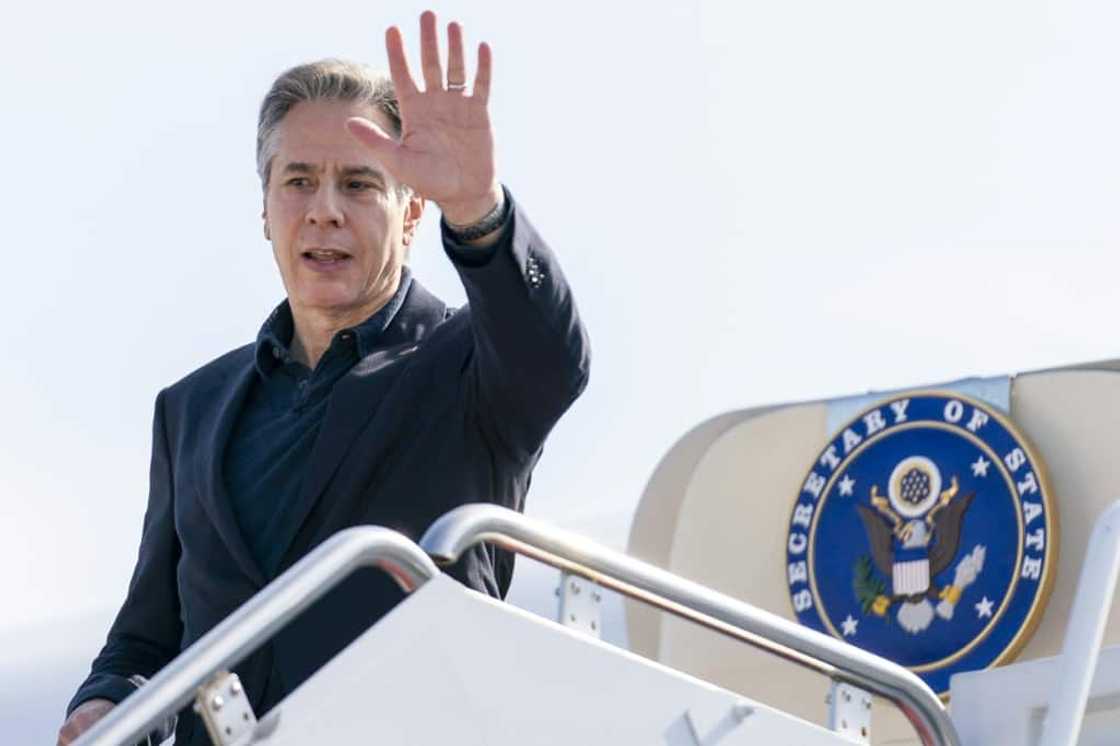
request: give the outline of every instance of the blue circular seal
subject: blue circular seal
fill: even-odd
[[[952,674],[995,666],[1013,656],[1026,642],[1041,616],[1052,582],[1057,553],[1056,517],[1041,462],[1009,421],[987,405],[953,392],[915,392],[885,401],[859,414],[826,445],[803,481],[789,524],[786,572],[794,611],[801,623],[899,663],[919,675],[936,693],[947,694]]]

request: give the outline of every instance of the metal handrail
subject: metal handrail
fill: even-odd
[[[238,662],[298,614],[356,569],[365,566],[376,566],[386,571],[404,591],[411,592],[439,573],[438,568],[420,548],[404,536],[386,528],[367,526],[347,529],[334,535],[291,567],[172,661],[147,683],[131,695],[77,740],[74,746],[120,746],[138,741],[170,715],[180,710],[196,696],[196,692],[214,673]]]
[[[496,505],[478,504],[459,507],[439,518],[424,535],[419,544],[440,564],[455,562],[464,551],[481,542],[489,542],[580,576],[721,633],[773,653],[832,678],[872,692],[893,702],[907,716],[925,745],[960,746],[959,737],[943,703],[932,690],[913,673],[895,663],[782,618],[641,561]]]
[[[1097,667],[1104,635],[1120,575],[1120,500],[1105,510],[1098,519],[1090,539],[1070,614],[1060,659],[1061,672],[1055,686],[1039,743],[1043,746],[1062,746],[1077,742],[1083,722],[1086,706]]]

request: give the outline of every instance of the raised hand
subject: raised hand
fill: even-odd
[[[456,22],[449,23],[447,32],[449,56],[445,83],[443,66],[441,62],[435,13],[426,10],[421,16],[421,56],[424,90],[419,89],[409,70],[400,29],[391,26],[386,33],[386,44],[391,75],[399,101],[402,124],[401,141],[397,142],[372,121],[362,118],[351,118],[346,124],[353,135],[374,150],[378,160],[399,181],[438,204],[448,222],[460,225],[470,224],[480,219],[501,200],[501,189],[496,177],[493,134],[487,108],[491,79],[491,49],[485,42],[479,44],[476,76],[470,94],[467,90],[462,27]]]

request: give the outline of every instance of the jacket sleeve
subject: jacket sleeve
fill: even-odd
[[[107,642],[92,664],[91,671],[67,707],[67,717],[81,702],[100,697],[118,703],[137,688],[129,677],[151,677],[180,652],[182,630],[176,570],[181,551],[174,523],[172,473],[163,410],[165,393],[161,392],[156,401],[153,430],[149,501],[144,519],[138,560],[129,587],[127,597],[108,634]]]
[[[444,225],[442,232],[445,250],[456,266],[467,294],[474,345],[466,380],[476,400],[479,426],[489,440],[520,464],[534,459],[551,428],[587,385],[590,361],[589,342],[567,283],[554,256],[508,191],[504,192],[510,208],[500,241],[491,251],[458,245]]]

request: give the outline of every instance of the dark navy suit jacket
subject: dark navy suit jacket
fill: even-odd
[[[299,499],[289,509],[303,516],[298,533],[284,552],[280,573],[336,531],[359,524],[387,525],[417,540],[434,520],[458,504],[487,501],[520,510],[545,436],[587,383],[590,349],[569,290],[553,255],[516,204],[512,207],[512,241],[480,268],[457,264],[470,305],[455,313],[415,282],[384,337],[387,347],[365,357],[335,385]],[[150,677],[268,583],[242,537],[222,480],[223,453],[255,371],[252,343],[224,355],[161,392],[156,399],[149,495],[138,559],[126,599],[90,672],[67,709],[97,696],[119,701],[135,689],[127,677],[136,674]],[[357,571],[236,667],[258,714],[271,707],[403,598],[398,588],[379,569]],[[478,547],[449,571],[467,586],[495,596],[504,596],[512,574],[513,556],[489,547]],[[203,727],[192,712],[183,713],[176,732],[178,746],[207,743]]]

